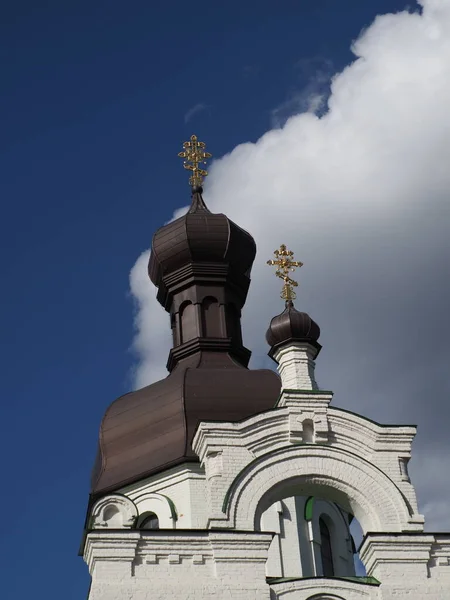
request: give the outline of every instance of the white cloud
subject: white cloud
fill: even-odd
[[[286,243],[305,264],[300,272],[297,307],[309,312],[321,326],[323,350],[316,365],[319,385],[336,393],[334,403],[383,422],[418,422],[420,426],[411,468],[421,504],[436,530],[443,497],[450,497],[450,483],[430,482],[420,466],[435,463],[450,450],[447,431],[449,382],[448,377],[450,327],[449,322],[450,289],[448,270],[450,251],[450,118],[450,0],[422,0],[423,14],[404,12],[377,17],[353,45],[355,61],[332,79],[327,112],[320,118],[310,112],[292,116],[282,128],[269,131],[255,143],[245,143],[212,164],[204,196],[211,211],[223,212],[253,234],[259,247],[243,322],[245,342],[253,351],[252,367],[264,364],[267,350],[263,337],[270,318],[282,310],[279,283],[264,263],[281,243]],[[167,316],[156,301],[146,274],[146,258],[141,256],[131,272],[131,289],[138,302],[136,348],[140,361],[135,373],[137,388],[162,376],[171,336]]]
[[[209,107],[204,103],[197,103],[189,109],[187,111],[184,116],[184,120],[185,124],[186,124],[191,121],[194,116],[203,111],[207,109]]]
[[[328,96],[333,68],[332,61],[317,57],[306,59],[300,59],[296,64],[296,71],[300,72],[303,79],[307,80],[307,84],[301,89],[291,89],[287,95],[287,99],[272,111],[271,118],[273,128],[279,128],[283,126],[290,117],[296,114],[305,112],[308,113],[320,114],[324,109]]]
[[[137,365],[133,374],[135,388],[139,389],[152,381],[156,381],[163,378],[167,375],[165,364],[170,347],[170,329],[169,320],[156,299],[157,288],[150,282],[147,272],[150,250],[142,253],[136,262],[130,273],[130,286],[136,305],[135,327],[136,331],[132,347],[137,356],[141,357],[141,361]]]

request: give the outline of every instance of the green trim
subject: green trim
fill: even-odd
[[[311,521],[313,517],[313,512],[314,500],[315,500],[314,496],[310,496],[307,500],[305,504],[304,511],[304,517],[306,521]]]
[[[170,507],[171,516],[174,521],[176,521],[178,520],[178,516],[176,507],[172,499],[167,496],[163,494],[157,494],[163,497],[167,500]]]
[[[178,520],[178,516],[176,507],[172,499],[169,497],[163,494],[161,494],[157,492],[150,492],[153,494],[157,496],[159,496],[163,498],[168,502],[172,519],[176,521]],[[159,520],[158,514],[153,511],[146,511],[143,513],[138,515],[138,518],[140,522],[142,518],[142,517],[148,513],[150,513],[155,514],[158,518]]]
[[[256,458],[246,465],[235,477],[226,491],[222,505],[222,511],[225,515],[230,495],[235,484],[244,472],[248,470],[259,462],[261,462],[269,456],[275,456],[286,451],[286,450],[301,447],[308,447],[312,448],[323,447],[352,456],[369,465],[374,468],[384,476],[388,478],[390,482],[394,485],[404,501],[408,511],[411,516],[414,514],[411,504],[403,493],[392,479],[376,465],[368,461],[357,454],[331,446],[327,443],[316,443],[312,444],[304,443],[297,443],[284,446],[275,451],[264,454]]]
[[[281,577],[277,578],[273,577],[267,577],[266,582],[270,585],[274,585],[287,582],[308,580],[327,579],[349,581],[366,585],[370,585],[377,586],[381,585],[381,582],[375,578],[371,576],[361,576],[330,577]]]

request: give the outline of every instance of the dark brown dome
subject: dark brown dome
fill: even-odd
[[[190,263],[227,263],[232,274],[240,274],[248,277],[256,254],[256,247],[255,242],[251,235],[234,223],[223,214],[214,214],[210,212],[203,201],[201,187],[192,194],[192,204],[187,214],[157,230],[153,237],[151,258],[149,265],[149,275],[151,280],[156,286],[161,287],[163,276],[175,271]]]
[[[300,312],[295,309],[292,301],[287,301],[285,310],[279,315],[273,318],[266,333],[266,339],[268,344],[272,347],[278,347],[289,342],[305,342],[309,343],[317,348],[321,348],[317,341],[320,336],[320,328],[311,318],[307,313]]]
[[[223,215],[211,214],[202,200],[201,189],[195,188],[192,195],[192,206],[187,214],[157,231],[153,239],[149,268],[150,279],[158,288],[158,300],[170,314],[173,343],[167,363],[169,374],[165,379],[119,398],[107,409],[100,428],[99,450],[92,476],[92,493],[95,497],[187,461],[199,461],[191,446],[199,421],[238,421],[275,407],[281,387],[279,376],[269,369],[253,371],[246,368],[251,354],[243,345],[241,326],[241,310],[244,305],[250,282],[249,274],[257,250],[253,238]]]
[[[274,407],[280,392],[280,380],[277,374],[270,370],[260,370],[250,371],[235,363],[230,357],[216,352],[205,352],[180,363],[167,378],[119,398],[108,408],[101,424],[98,455],[92,475],[92,495],[97,496],[184,462],[199,461],[191,445],[199,421],[238,421]]]

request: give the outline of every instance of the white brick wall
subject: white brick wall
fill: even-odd
[[[295,343],[288,347],[283,347],[275,352],[274,357],[278,364],[278,369],[285,389],[292,389],[312,390],[319,389],[315,379],[315,364],[314,359],[317,354],[317,350],[309,344]]]
[[[92,578],[89,600],[149,600],[229,598],[247,600],[305,600],[322,596],[326,598],[397,600],[404,597],[409,599],[450,600],[450,536],[423,534],[423,518],[418,512],[415,490],[405,470],[415,432],[415,427],[381,426],[357,415],[329,406],[332,394],[315,389],[311,351],[296,346],[278,353],[284,390],[277,409],[237,423],[200,423],[193,447],[202,464],[185,464],[122,489],[121,493],[100,500],[93,508],[84,553]],[[340,579],[308,578],[270,583],[266,582],[266,568],[272,533],[259,533],[261,516],[273,503],[296,496],[310,495],[336,503],[355,515],[367,536],[360,553],[368,573],[380,581],[380,586]],[[156,532],[131,529],[138,515],[149,510],[157,513],[162,530]],[[294,551],[285,539],[285,551],[295,563]],[[304,567],[299,560],[299,576]]]
[[[122,533],[105,531],[89,533],[84,554],[93,578],[89,600],[122,600],[126,598],[137,600],[146,600],[150,598],[173,599],[195,598],[230,597],[245,600],[257,598],[270,600],[270,591],[265,579],[265,566],[272,533],[214,532],[196,532],[179,534],[163,532],[138,532],[126,531]]]

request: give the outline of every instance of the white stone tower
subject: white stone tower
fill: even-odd
[[[263,600],[450,599],[450,534],[424,533],[424,519],[418,512],[416,494],[406,469],[416,428],[408,426],[382,426],[354,413],[330,406],[333,393],[319,389],[314,376],[315,361],[320,350],[318,325],[307,315],[294,309],[290,268],[298,265],[284,246],[277,250],[275,263],[284,282],[285,310],[272,320],[266,336],[279,372],[247,370],[249,353],[242,344],[240,313],[248,291],[250,270],[256,251],[252,237],[222,215],[212,215],[203,203],[199,163],[209,156],[194,135],[182,154],[192,173],[192,205],[187,215],[157,231],[153,239],[149,275],[159,289],[158,299],[170,314],[173,338],[166,379],[117,399],[107,410],[101,425],[98,457],[94,470],[82,551],[92,578],[88,600],[191,600],[221,599]],[[348,526],[356,517],[365,535],[358,552],[368,575],[356,577],[353,558],[355,550]]]

